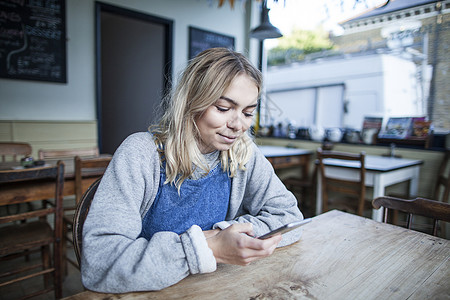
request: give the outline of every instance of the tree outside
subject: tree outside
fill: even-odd
[[[306,30],[295,28],[291,33],[278,39],[278,45],[275,47],[268,50],[268,66],[273,66],[287,64],[294,61],[300,61],[305,59],[306,55],[314,53],[321,52],[333,49],[333,45],[326,31],[320,28],[313,30]]]

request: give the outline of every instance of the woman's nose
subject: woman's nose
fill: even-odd
[[[235,131],[238,131],[243,130],[244,125],[245,123],[241,116],[237,115],[232,115],[234,116],[230,118],[227,123],[227,127]]]

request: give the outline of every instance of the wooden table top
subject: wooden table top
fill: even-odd
[[[8,204],[12,204],[21,202],[20,197],[23,194],[32,194],[33,198],[28,196],[29,201],[33,201],[45,199],[53,198],[55,191],[53,182],[30,181],[28,182],[0,183],[0,205]],[[63,195],[66,196],[75,195],[75,181],[74,158],[70,159],[62,159],[65,165],[64,176],[64,184]],[[96,179],[104,173],[104,168],[91,168],[82,170],[82,190],[86,190]],[[17,167],[20,167],[20,162],[16,162],[12,163],[0,163],[0,171],[5,170],[11,170]],[[46,165],[52,165],[56,164],[57,160],[46,160]],[[111,155],[103,155],[107,157]]]
[[[59,160],[64,161],[64,176],[66,179],[70,179],[74,177],[75,167],[74,162],[74,158],[67,158],[63,159],[49,159],[45,160],[45,166],[56,165]],[[23,169],[20,162],[0,162],[0,171],[5,170]],[[83,176],[88,176],[92,175],[93,176],[98,175],[99,171],[103,174],[104,168],[97,169],[83,170]],[[100,157],[109,157],[112,155],[106,154],[101,154]]]
[[[312,218],[312,222],[303,227],[303,235],[299,242],[289,246],[277,249],[273,255],[245,267],[230,265],[219,265],[217,271],[209,274],[191,275],[173,286],[157,292],[139,292],[123,294],[105,294],[86,291],[67,299],[246,299],[427,299],[448,299],[450,295],[450,241],[365,218],[338,211],[331,211]]]

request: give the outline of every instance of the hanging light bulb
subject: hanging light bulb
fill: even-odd
[[[261,24],[257,27],[250,31],[250,37],[255,38],[259,40],[269,39],[282,37],[283,36],[279,29],[270,23],[269,17],[269,13],[270,9],[267,8],[266,1],[263,1],[262,14],[263,19]]]

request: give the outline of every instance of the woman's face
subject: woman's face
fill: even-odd
[[[224,151],[228,150],[237,139],[239,137],[247,131],[251,124],[257,104],[258,90],[256,84],[248,75],[242,74],[236,77],[218,100],[203,113],[200,117],[195,120],[200,133],[200,138],[199,149],[203,154],[212,152],[216,150]]]

